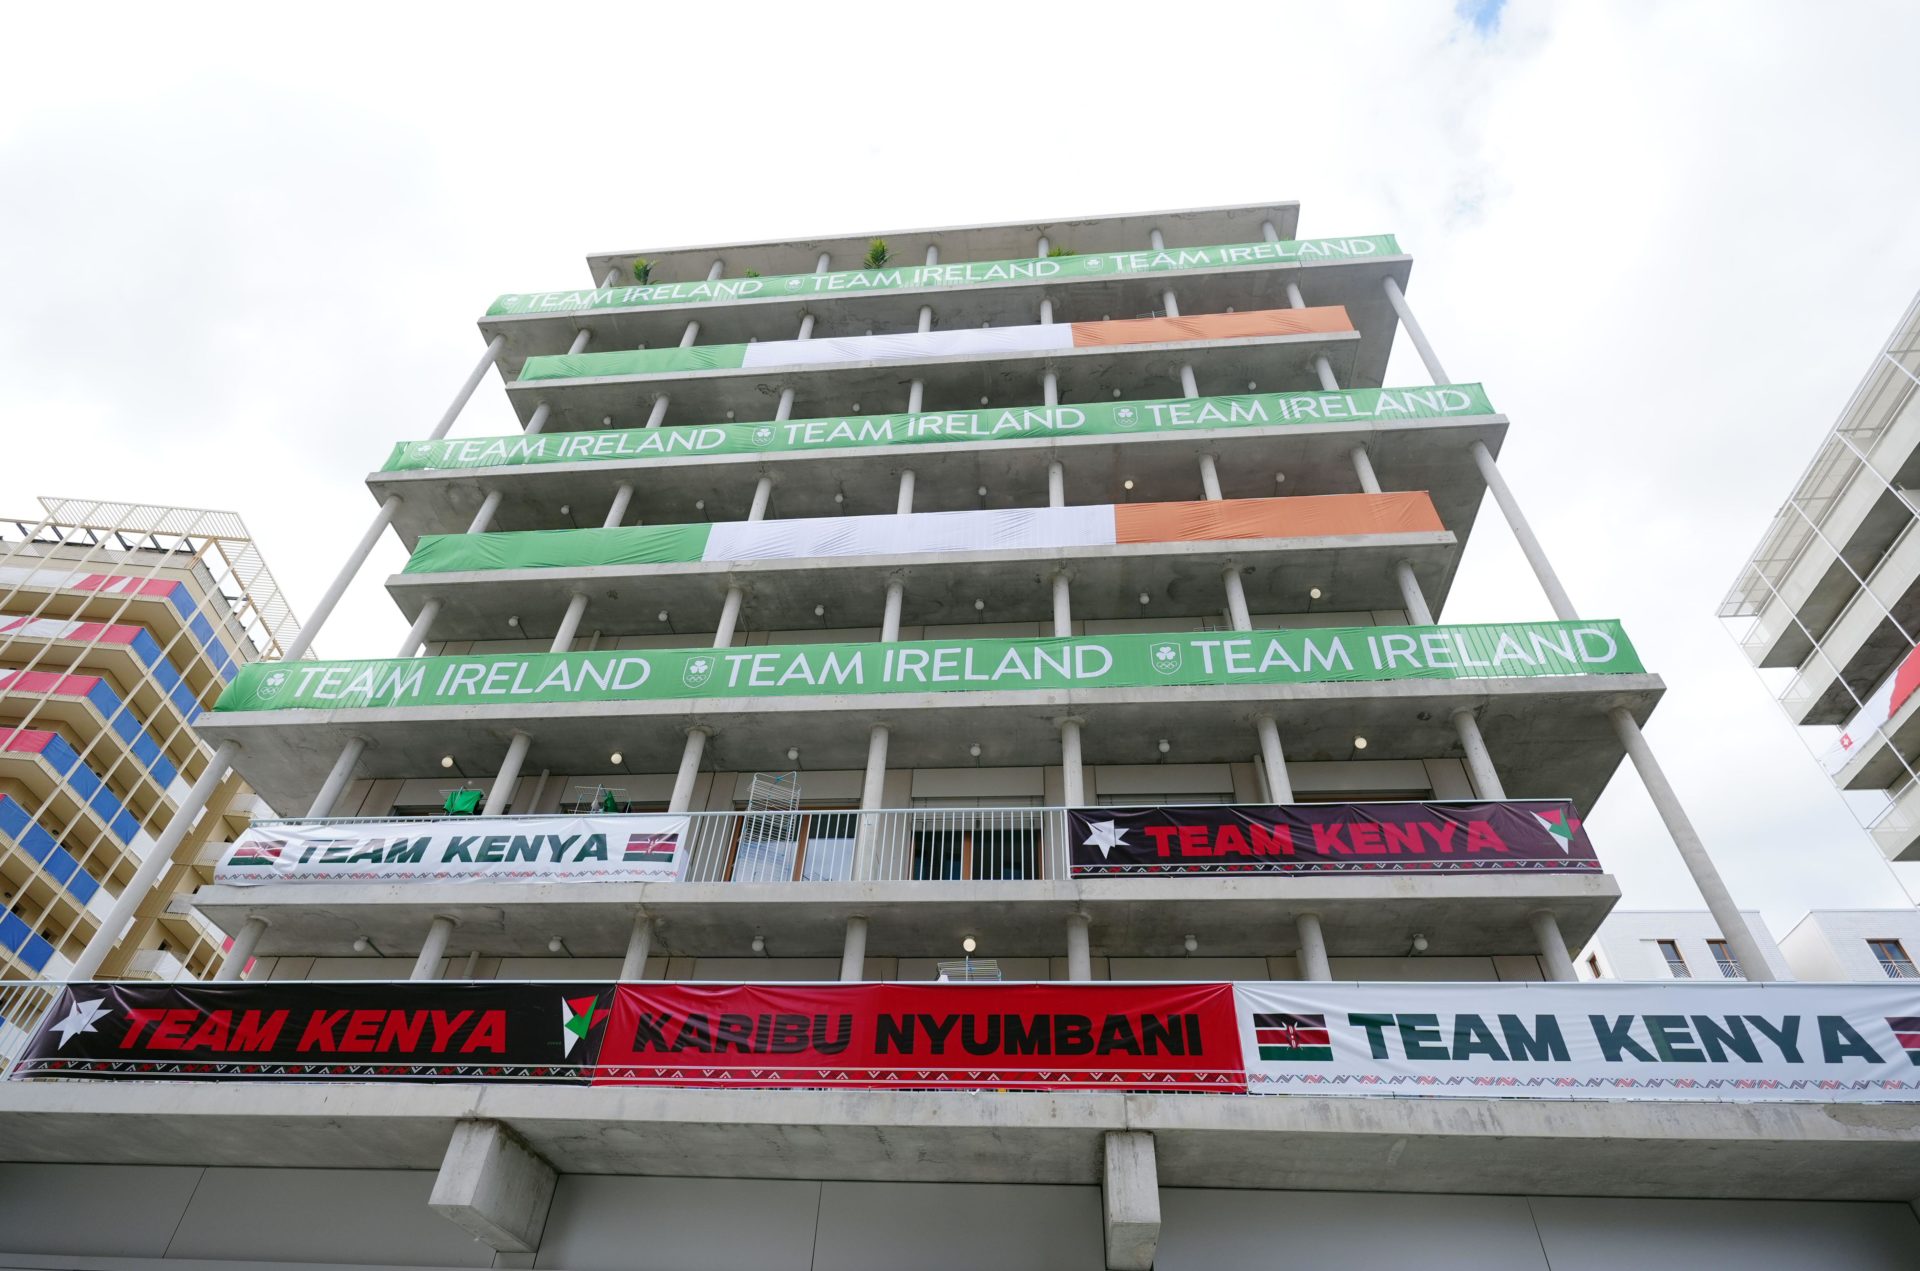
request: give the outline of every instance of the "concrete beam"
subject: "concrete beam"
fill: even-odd
[[[538,1249],[558,1177],[554,1169],[498,1121],[463,1120],[456,1124],[429,1200],[429,1206],[496,1251],[530,1253]]]
[[[1162,1222],[1153,1135],[1139,1132],[1110,1132],[1104,1135],[1104,1157],[1102,1177],[1103,1211],[1106,1263],[1110,1271],[1152,1271]]]

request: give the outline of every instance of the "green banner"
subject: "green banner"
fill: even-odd
[[[216,711],[462,706],[494,702],[554,703],[992,691],[1527,677],[1640,673],[1644,668],[1617,620],[1591,622],[1272,630],[1241,633],[1136,634],[1066,639],[994,639],[542,654],[537,653],[247,665],[218,700]]]
[[[712,527],[705,523],[534,531],[466,533],[422,536],[402,571],[410,574],[507,569],[591,567],[612,564],[663,564],[702,561]]]
[[[426,471],[708,455],[829,450],[877,446],[1013,441],[1038,436],[1124,435],[1174,431],[1478,416],[1495,413],[1482,386],[1473,383],[1422,388],[1389,388],[1043,406],[748,423],[450,439],[397,443],[381,471]]]
[[[496,299],[486,316],[577,312],[585,310],[935,287],[1092,277],[1294,262],[1398,256],[1402,251],[1393,235],[1364,236],[1143,251],[776,276],[511,294]]]

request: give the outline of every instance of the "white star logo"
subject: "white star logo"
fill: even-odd
[[[1101,851],[1104,859],[1108,859],[1113,848],[1126,845],[1125,838],[1126,831],[1119,829],[1115,821],[1111,820],[1099,823],[1089,823],[1090,836],[1082,843],[1098,847]]]
[[[62,1049],[76,1034],[96,1032],[96,1022],[110,1012],[104,999],[83,1002],[76,1000],[70,1013],[50,1030],[61,1035],[60,1045]]]

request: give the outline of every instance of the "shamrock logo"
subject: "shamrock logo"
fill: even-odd
[[[287,681],[288,673],[282,669],[268,674],[259,688],[258,694],[262,699],[274,697]]]
[[[775,436],[775,430],[768,426],[763,426],[756,429],[753,433],[753,440],[756,445],[767,446],[773,443]]]
[[[699,688],[705,685],[711,677],[714,669],[715,659],[707,655],[698,655],[688,660],[683,671],[683,683],[689,687]]]
[[[1168,642],[1164,642],[1155,646],[1151,651],[1151,660],[1154,671],[1162,675],[1172,675],[1180,670],[1182,663],[1182,650],[1178,645]]]
[[[1130,429],[1138,425],[1139,419],[1137,410],[1129,406],[1124,406],[1114,409],[1114,420],[1117,426],[1123,429]]]

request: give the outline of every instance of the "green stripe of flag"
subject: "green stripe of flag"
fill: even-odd
[[[1313,1046],[1293,1048],[1278,1046],[1259,1046],[1259,1053],[1262,1060],[1285,1061],[1290,1060],[1313,1061],[1330,1061],[1333,1057],[1331,1046]]]
[[[529,381],[637,375],[653,375],[737,368],[742,367],[748,345],[744,344],[692,345],[684,348],[618,350],[605,352],[531,357],[526,360],[518,379]]]
[[[586,567],[614,564],[658,564],[702,561],[712,527],[705,524],[688,524],[519,532],[437,535],[423,536],[402,572],[411,574],[564,567]]]

